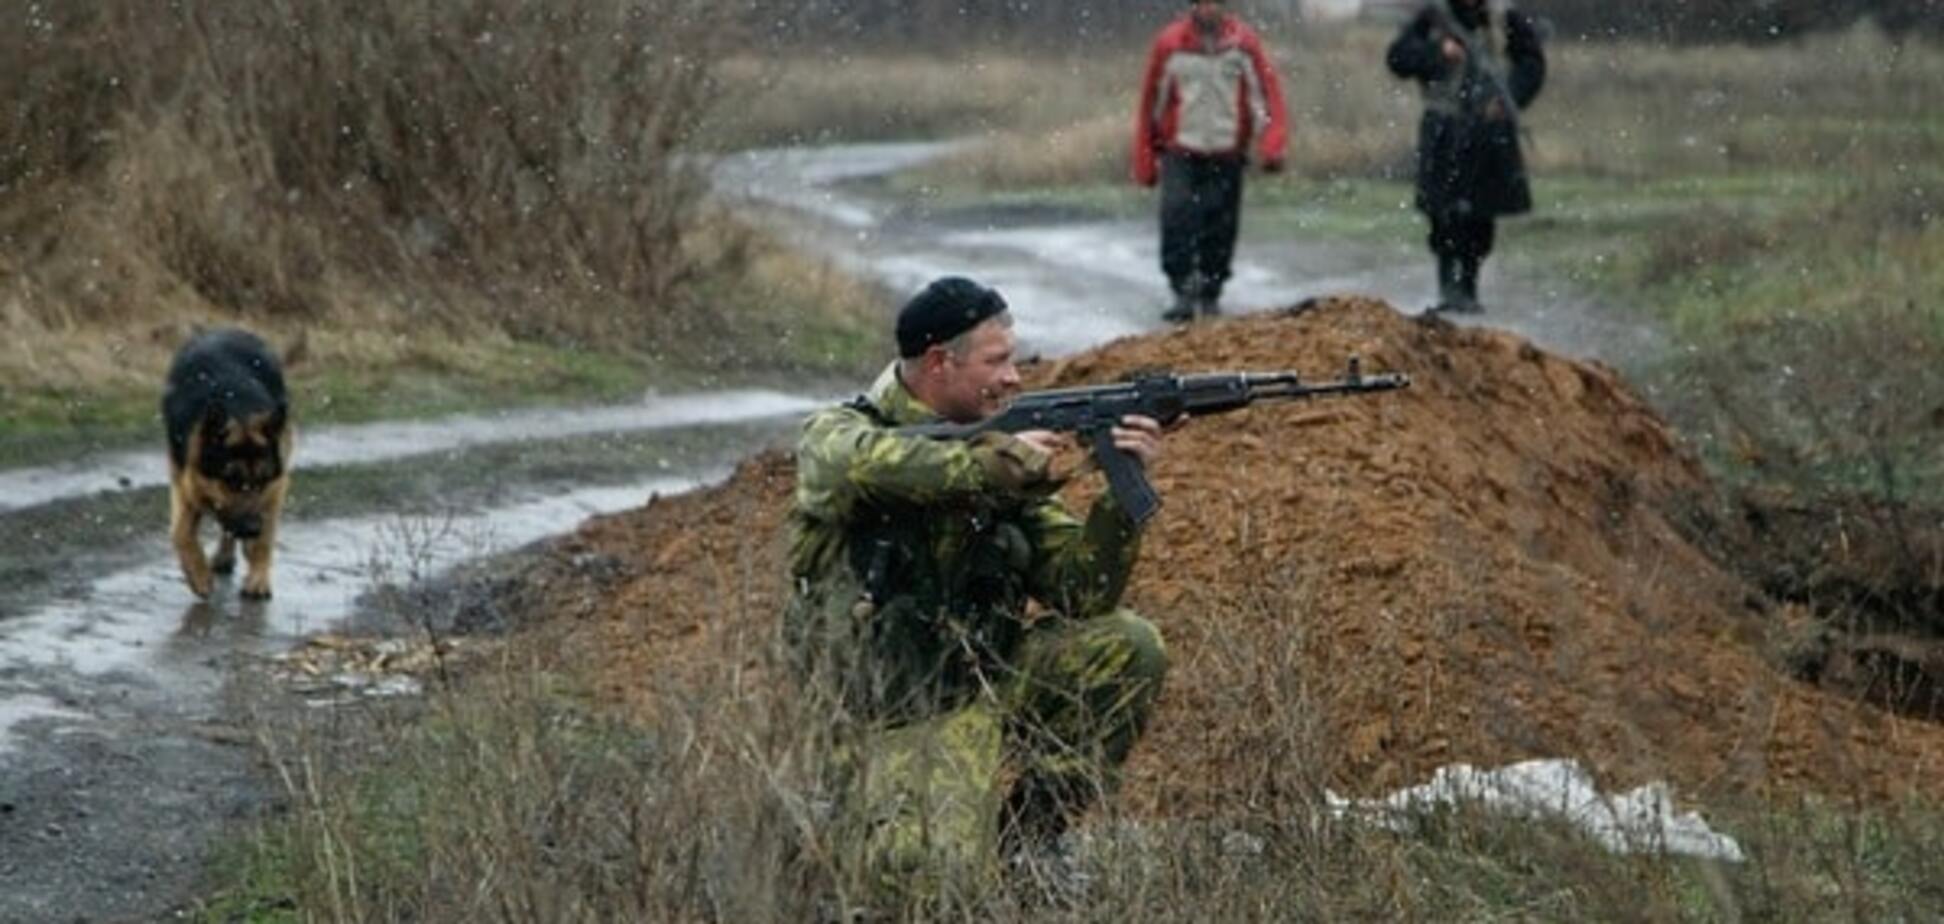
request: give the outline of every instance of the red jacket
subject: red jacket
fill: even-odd
[[[1157,154],[1171,150],[1210,154],[1245,154],[1253,138],[1259,163],[1279,166],[1288,134],[1283,96],[1273,66],[1257,34],[1233,15],[1224,15],[1214,47],[1205,48],[1191,12],[1166,25],[1153,41],[1142,85],[1133,150],[1133,179],[1145,186],[1157,182]]]

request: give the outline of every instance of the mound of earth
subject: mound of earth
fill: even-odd
[[[1674,525],[1692,521],[1713,489],[1664,424],[1608,367],[1557,358],[1510,334],[1403,316],[1378,301],[1338,299],[1125,340],[1029,370],[1029,388],[1112,381],[1138,369],[1295,371],[1333,377],[1352,354],[1370,371],[1408,371],[1414,387],[1378,396],[1267,406],[1193,422],[1173,435],[1151,474],[1164,499],[1127,601],[1164,630],[1174,664],[1157,718],[1130,768],[1126,800],[1136,810],[1173,812],[1236,804],[1306,780],[1365,795],[1424,780],[1436,767],[1458,761],[1489,765],[1535,757],[1576,756],[1615,786],[1669,777],[1689,796],[1729,791],[1775,796],[1811,793],[1878,798],[1943,791],[1944,728],[1817,690],[1777,668],[1781,621],[1765,606],[1761,590],[1707,556]],[[784,588],[781,531],[794,476],[788,456],[774,452],[748,461],[722,486],[590,521],[552,551],[560,562],[590,555],[622,564],[599,588],[557,576],[538,632],[552,653],[596,666],[606,698],[647,714],[667,695],[716,677],[758,683]],[[1100,489],[1096,476],[1069,488],[1076,506]]]

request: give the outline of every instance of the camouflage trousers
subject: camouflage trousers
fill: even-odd
[[[1150,717],[1168,665],[1157,628],[1129,610],[1120,609],[1095,618],[1036,629],[1024,641],[1012,668],[995,678],[970,705],[914,722],[865,732],[840,760],[845,766],[837,842],[852,851],[852,868],[864,874],[873,901],[892,901],[909,906],[951,896],[981,894],[997,881],[1002,819],[1024,835],[1058,830],[1119,783],[1119,771]]]

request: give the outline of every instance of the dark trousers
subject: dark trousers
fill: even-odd
[[[1495,237],[1495,220],[1491,217],[1458,216],[1432,217],[1428,243],[1438,262],[1438,276],[1440,295],[1445,299],[1457,294],[1475,301],[1477,297],[1477,281],[1481,265],[1493,248]]]
[[[1209,156],[1172,152],[1162,156],[1160,217],[1161,233],[1160,258],[1163,271],[1176,295],[1216,299],[1229,275],[1239,227],[1243,166],[1243,159],[1235,155]]]

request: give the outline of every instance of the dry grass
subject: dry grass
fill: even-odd
[[[347,714],[267,712],[263,736],[294,808],[228,857],[230,873],[202,911],[203,920],[533,920],[804,921],[864,907],[855,870],[820,809],[814,780],[828,725],[763,680],[762,642],[742,640],[688,686],[664,690],[667,704],[649,727],[623,725],[587,709],[574,668],[515,642],[439,684],[422,708],[356,710]],[[1184,811],[1168,822],[1125,820],[1106,804],[1083,830],[1093,889],[1071,908],[1040,905],[1031,890],[1005,890],[904,907],[873,906],[865,920],[1121,921],[1290,920],[1922,920],[1944,895],[1933,856],[1944,843],[1944,813],[1938,806],[1733,803],[1708,807],[1709,820],[1738,838],[1752,859],[1744,864],[1607,853],[1583,834],[1553,823],[1515,821],[1469,807],[1419,812],[1401,835],[1336,817],[1325,805],[1319,772],[1336,746],[1317,719],[1333,710],[1334,683],[1301,670],[1309,640],[1297,618],[1287,644],[1266,649],[1205,646],[1221,664],[1180,665],[1250,678],[1226,706],[1251,715],[1254,734],[1219,745],[1248,755],[1257,775],[1245,800]],[[1289,571],[1208,605],[1277,614],[1303,613],[1308,594],[1303,574]]]
[[[760,144],[813,144],[840,141],[1006,132],[1022,126],[1058,127],[1099,114],[1103,95],[1119,92],[1122,81],[1106,75],[1125,70],[1128,81],[1138,74],[1139,60],[1109,64],[984,50],[967,50],[951,53],[919,55],[855,52],[734,59],[723,66],[721,78],[737,104],[718,112],[702,134],[716,148]]]
[[[88,5],[15,4],[10,20],[29,24],[0,38],[0,81],[14,116],[0,126],[0,178],[9,192],[0,217],[0,307],[10,334],[0,380],[13,387],[120,385],[123,353],[143,377],[165,360],[177,330],[190,322],[235,321],[279,333],[311,329],[351,345],[375,332],[570,343],[653,344],[692,309],[681,293],[718,267],[703,262],[690,240],[703,186],[674,155],[713,102],[711,63],[731,37],[715,5],[698,2],[607,4],[583,0],[544,9],[506,0],[347,6],[313,0],[163,6],[118,0]],[[110,369],[99,356],[101,342],[119,343]]]
[[[1928,100],[1944,79],[1944,53],[1919,38],[1896,40],[1866,25],[1786,46],[1681,48],[1643,43],[1553,44],[1548,86],[1528,116],[1536,171],[1633,177],[1790,166],[1821,169],[1936,161],[1944,139]],[[836,64],[821,56],[739,64],[724,74],[727,82],[757,96],[712,127],[725,137],[807,141],[951,134],[981,138],[976,148],[936,168],[936,179],[1008,188],[1122,180],[1144,49],[1129,46],[1063,56],[880,57],[854,52]],[[1382,62],[1390,31],[1358,26],[1266,35],[1282,75],[1292,125],[1290,166],[1301,175],[1405,177],[1420,104],[1414,87],[1391,77]]]
[[[554,646],[519,634],[438,669],[425,701],[309,710],[275,689],[252,691],[261,738],[291,806],[225,855],[199,920],[786,921],[823,920],[1163,921],[1260,920],[1833,921],[1926,920],[1943,897],[1944,805],[1757,801],[1743,797],[1702,807],[1711,825],[1737,838],[1750,859],[1741,865],[1652,854],[1610,855],[1585,834],[1557,823],[1518,821],[1468,805],[1412,813],[1399,833],[1339,816],[1326,805],[1324,772],[1341,750],[1323,718],[1348,708],[1350,682],[1304,669],[1333,641],[1307,631],[1320,576],[1307,568],[1272,565],[1237,575],[1235,590],[1178,604],[1209,619],[1157,613],[1177,632],[1273,620],[1290,628],[1278,645],[1245,646],[1204,638],[1198,662],[1174,667],[1238,678],[1214,708],[1249,716],[1244,733],[1210,744],[1210,764],[1249,774],[1223,803],[1176,806],[1161,819],[1122,816],[1110,798],[1084,824],[1080,850],[1094,885],[1075,905],[1048,907],[1024,878],[1011,887],[905,906],[871,902],[817,782],[829,752],[831,723],[775,677],[768,639],[721,636],[676,676],[640,677],[662,705],[635,725],[593,706],[596,680]],[[753,592],[752,549],[772,537],[752,536],[720,553],[725,621],[748,622]],[[475,600],[462,592],[449,598],[379,593],[418,634],[437,634]],[[1413,679],[1400,658],[1373,657],[1364,667],[1407,687]],[[392,551],[405,564],[374,573],[411,573],[409,540]],[[602,593],[603,579],[591,571],[573,593]]]

